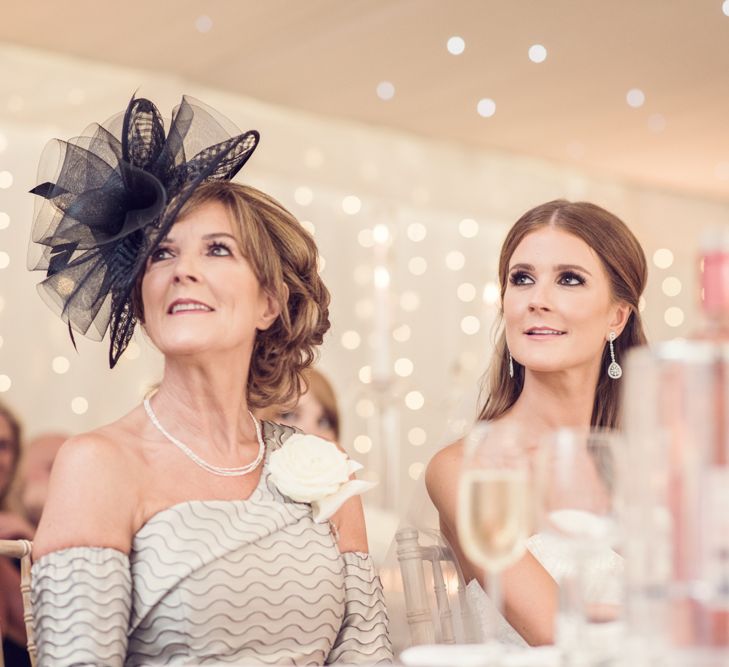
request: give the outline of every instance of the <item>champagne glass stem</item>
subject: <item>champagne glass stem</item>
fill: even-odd
[[[586,603],[584,595],[586,561],[583,548],[578,544],[573,546],[574,571],[563,580],[560,585],[560,612],[555,631],[555,639],[561,649],[566,665],[580,665],[585,659],[585,655],[580,654],[589,640]]]
[[[492,610],[492,616],[490,620],[487,641],[499,642],[499,629],[503,612],[503,599],[501,575],[500,571],[489,570],[486,575],[487,591],[493,605]]]

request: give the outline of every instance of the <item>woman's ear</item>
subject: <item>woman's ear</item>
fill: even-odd
[[[267,330],[275,321],[281,313],[282,308],[281,304],[277,298],[267,291],[262,293],[264,307],[260,315],[256,328],[262,331]],[[288,302],[288,288],[284,285],[285,293],[285,298],[284,303]]]
[[[626,302],[618,302],[613,308],[612,318],[608,324],[609,329],[615,332],[616,337],[620,335],[625,327],[632,312],[631,306]]]

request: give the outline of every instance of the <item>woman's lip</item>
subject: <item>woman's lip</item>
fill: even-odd
[[[205,313],[212,312],[215,310],[207,304],[203,302],[192,299],[178,299],[171,303],[166,314],[173,315],[192,313]],[[183,305],[188,305],[201,306],[208,310],[198,309],[182,309],[175,313],[173,310],[176,306]]]
[[[565,331],[548,328],[535,328],[524,331],[524,335],[537,336],[557,336],[566,335]]]
[[[174,316],[190,314],[208,314],[214,311],[211,310],[190,309],[188,310],[179,310],[176,312],[171,312],[167,314]]]

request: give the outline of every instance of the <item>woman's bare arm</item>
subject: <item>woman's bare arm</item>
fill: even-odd
[[[519,561],[504,572],[502,580],[505,617],[530,645],[548,644],[553,642],[553,625],[557,609],[558,593],[557,584],[531,553],[527,552]],[[476,579],[484,582],[484,572],[467,558],[460,547],[457,528],[457,495],[462,463],[462,443],[458,441],[438,452],[429,463],[426,473],[426,485],[431,499],[439,512],[441,529],[454,550],[466,580]]]
[[[97,433],[91,433],[70,438],[61,448],[55,461],[49,487],[48,498],[34,540],[33,556],[34,560],[52,551],[78,546],[110,547],[125,553],[129,552],[135,528],[135,521],[141,505],[138,495],[138,476],[134,472],[133,458],[120,445]]]

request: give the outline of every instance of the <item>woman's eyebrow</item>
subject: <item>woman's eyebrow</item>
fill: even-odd
[[[535,269],[533,265],[524,263],[519,263],[510,267],[509,271],[517,270],[534,271]]]
[[[235,240],[235,238],[232,234],[225,232],[216,232],[212,233],[206,234],[202,236],[202,240],[208,240],[221,237],[227,237],[231,239]],[[175,240],[173,236],[168,235],[163,238],[159,243],[167,243],[174,244]]]
[[[591,277],[592,275],[589,271],[580,265],[574,264],[561,264],[554,266],[554,272],[572,271],[576,271],[584,273]],[[509,271],[519,270],[530,271],[535,271],[535,267],[533,265],[525,263],[519,263],[510,267]]]
[[[589,276],[593,276],[588,270],[581,266],[576,264],[561,264],[554,267],[556,271],[571,271],[569,270],[581,272],[586,274]]]

